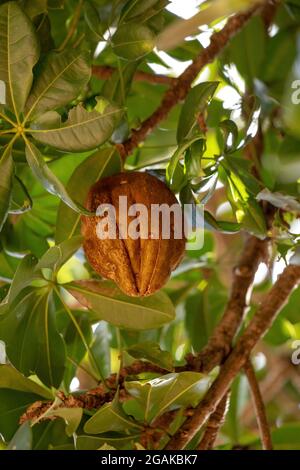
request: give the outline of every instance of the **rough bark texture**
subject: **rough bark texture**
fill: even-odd
[[[215,411],[211,415],[208,421],[205,432],[196,450],[209,450],[213,449],[216,440],[221,427],[224,423],[229,404],[229,399],[230,395],[228,391],[220,402]]]
[[[170,86],[174,85],[177,81],[176,78],[158,74],[150,73],[138,70],[134,75],[133,79],[134,81],[147,82],[153,84],[165,85]],[[117,70],[115,67],[96,65],[92,67],[92,75],[102,80],[108,80]]]
[[[246,363],[245,368],[245,373],[247,377],[253,401],[255,412],[260,433],[263,450],[271,450],[273,449],[270,430],[267,419],[265,407],[256,377],[254,369],[249,359]]]
[[[225,362],[217,378],[201,402],[195,410],[193,414],[175,434],[169,442],[165,449],[172,450],[183,449],[186,445],[195,435],[201,427],[215,410],[230,386],[236,376],[246,363],[252,350],[261,337],[266,333],[271,326],[279,311],[284,305],[293,289],[300,281],[300,266],[294,266],[292,265],[287,267],[277,280],[265,298],[254,317],[251,321],[243,334],[238,341],[234,349]]]

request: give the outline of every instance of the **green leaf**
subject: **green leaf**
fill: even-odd
[[[32,427],[33,435],[33,450],[74,450],[73,437],[68,437],[66,433],[66,426],[65,422],[61,419],[56,419],[54,420],[47,420],[37,423]]]
[[[23,289],[29,285],[33,280],[39,278],[39,274],[36,270],[38,260],[34,255],[30,254],[22,259],[17,268],[12,282],[9,290],[5,298],[0,305],[0,313],[3,313],[3,311],[17,296],[21,291]]]
[[[5,282],[9,282],[13,279],[14,275],[20,261],[16,258],[7,254],[5,251],[0,251],[0,280]]]
[[[173,369],[173,362],[172,355],[168,351],[164,351],[160,348],[159,344],[149,341],[145,341],[145,342],[133,345],[127,349],[128,354],[137,359],[145,359],[152,363],[157,365],[167,370],[172,371]]]
[[[26,139],[26,156],[28,163],[36,177],[48,192],[57,196],[62,200],[70,207],[75,211],[83,214],[90,215],[89,211],[87,211],[84,207],[77,203],[71,198],[63,184],[60,181],[54,174],[44,160],[43,156],[38,149],[33,143]]]
[[[91,350],[97,364],[98,368],[101,372],[101,376],[105,378],[109,376],[111,372],[111,349],[110,351],[111,343],[111,335],[108,324],[104,321],[100,321],[94,333],[93,337],[94,339],[91,345]]]
[[[84,428],[84,432],[91,434],[99,434],[112,431],[117,432],[127,432],[134,429],[136,430],[142,428],[125,414],[121,407],[120,403],[118,401],[118,396],[117,395],[113,402],[108,403],[103,406],[85,423]]]
[[[92,185],[101,178],[117,173],[121,172],[121,162],[119,154],[114,147],[102,149],[94,153],[80,164],[73,173],[67,185],[67,190],[70,197],[74,198],[83,205],[84,205],[87,194]],[[58,209],[55,239],[56,243],[60,243],[64,240],[72,237],[80,231],[80,216],[62,202]]]
[[[26,103],[25,111],[26,113],[26,122],[30,118],[31,120],[47,112],[66,105],[76,98],[85,85],[88,83],[90,76],[90,68],[87,62],[87,59],[80,50],[67,50],[61,53],[50,53],[45,60]]]
[[[56,330],[55,319],[55,310],[48,289],[39,289],[27,288],[15,299],[9,309],[8,313],[3,320],[0,320],[0,338],[6,343],[6,352],[10,361],[18,370],[26,375],[35,373],[45,385],[49,386],[58,387],[63,377],[65,362],[65,348],[63,340]]]
[[[0,365],[0,389],[7,389],[19,391],[25,394],[35,394],[46,399],[54,399],[50,391],[31,380],[27,378],[23,375],[16,369],[10,365]]]
[[[298,439],[300,428],[299,423],[293,422],[295,423],[289,423],[283,424],[280,428],[272,430],[271,437],[272,435],[272,442],[276,450],[299,450],[300,448],[299,439]]]
[[[185,324],[193,348],[195,352],[199,352],[207,343],[223,312],[227,301],[227,292],[225,288],[218,279],[216,275],[212,274],[208,283],[202,282],[202,289],[198,288],[197,292],[189,296],[186,301],[185,308],[186,313],[185,318]]]
[[[300,318],[298,306],[300,301],[300,287],[297,287],[292,293],[289,298],[288,303],[281,309],[280,313],[280,317],[284,318],[288,320],[292,323],[295,324],[299,322]]]
[[[32,393],[26,393],[23,391],[19,391],[9,388],[0,389],[0,432],[1,434],[7,442],[11,439],[17,430],[19,425],[19,420],[21,416],[31,404],[37,401],[42,399],[42,397],[36,394]]]
[[[148,381],[144,383],[136,381],[125,382],[125,387],[129,394],[139,401],[143,408],[145,413],[145,421],[150,422],[156,417],[168,410],[178,408],[182,406],[196,406],[208,389],[211,382],[211,378],[202,374],[193,372],[183,372],[181,373],[173,373]]]
[[[197,141],[193,144],[191,146],[187,151],[185,155],[184,163],[187,175],[189,179],[192,179],[201,176],[202,172],[201,163],[201,159],[206,149],[206,141],[203,139]]]
[[[81,304],[91,310],[91,317],[92,321],[96,321],[105,320],[112,324],[121,328],[139,330],[157,328],[173,320],[175,315],[174,308],[170,300],[165,293],[160,292],[148,297],[142,298],[129,297],[122,293],[112,282],[106,281],[86,280],[88,281],[79,281],[63,285],[64,288],[68,290]]]
[[[232,173],[236,174],[249,193],[254,196],[258,194],[261,189],[261,184],[252,174],[252,163],[245,159],[234,156],[226,155],[225,162],[222,164],[230,169]]]
[[[80,105],[75,107],[70,110],[67,121],[62,123],[59,114],[53,111],[46,113],[39,119],[31,123],[31,132],[34,138],[38,141],[64,151],[75,152],[85,151],[99,146],[109,139],[116,127],[121,117],[122,113],[121,109],[116,106],[103,101],[98,100],[98,103],[92,111],[88,111]]]
[[[213,229],[226,233],[232,233],[239,232],[241,229],[241,224],[239,223],[228,221],[224,221],[216,220],[210,212],[206,211],[204,211],[204,216],[205,228],[209,229]]]
[[[59,407],[50,411],[46,414],[47,418],[55,417],[59,417],[63,419],[65,421],[66,425],[66,432],[67,436],[71,437],[74,434],[78,427],[81,421],[83,412],[83,409],[78,407],[70,408]]]
[[[52,271],[57,272],[62,265],[66,263],[67,260],[73,256],[80,247],[82,242],[82,238],[80,235],[74,237],[59,244],[51,247],[49,249],[42,257],[39,261],[37,265],[36,269],[48,268],[54,270]]]
[[[7,105],[14,114],[18,115],[22,112],[33,81],[32,69],[38,60],[39,56],[39,47],[35,35],[33,26],[29,19],[15,2],[8,2],[0,6],[0,40],[1,44],[0,53],[0,80],[4,81],[6,85],[6,99]]]
[[[120,67],[114,71],[112,75],[109,79],[105,81],[104,85],[101,91],[101,94],[110,101],[116,103],[120,105],[124,105],[131,86],[132,81],[135,72],[140,62],[136,61],[135,62],[125,63],[123,67]]]
[[[147,26],[132,22],[129,24],[120,25],[113,37],[112,40],[113,49],[116,55],[122,58],[129,60],[135,60],[140,58],[151,52],[154,47],[154,39],[155,37],[153,33]]]
[[[276,98],[281,98],[287,80],[291,71],[297,52],[297,44],[296,29],[292,28],[287,28],[280,31],[274,36],[268,39],[264,61],[261,69],[260,78],[265,82],[266,82],[273,95],[275,94]]]
[[[9,208],[11,196],[12,189],[13,175],[13,161],[11,153],[11,148],[8,144],[1,157],[0,162],[0,231],[1,231],[6,220]]]
[[[266,37],[265,28],[261,17],[255,15],[233,39],[225,51],[226,63],[234,63],[242,77],[246,80],[247,85],[251,88],[253,87],[253,80],[258,77],[265,55],[265,49]]]
[[[129,0],[125,5],[121,13],[120,22],[126,21],[141,15],[143,15],[143,20],[148,10],[152,10],[158,4],[164,3],[162,4],[164,4],[161,8],[169,3],[168,0],[166,1],[161,2],[161,0],[141,0],[143,1],[135,0]]]
[[[83,435],[79,435],[76,440],[76,448],[79,450],[97,450],[101,448],[104,444],[112,445],[118,449],[127,449],[125,450],[133,449],[133,445],[134,441],[140,439],[140,434],[136,433],[131,435],[127,435],[115,433],[105,433],[100,437]]]
[[[237,173],[234,172],[227,169],[224,162],[223,167],[225,169],[228,188],[227,193],[231,204],[236,213],[237,222],[242,224],[243,228],[253,234],[261,238],[265,238],[267,229],[265,218],[262,209],[256,200],[248,191],[244,183]]]
[[[227,153],[236,149],[238,142],[238,128],[234,121],[228,119],[221,122],[220,123],[220,128],[223,133],[224,139],[224,151]]]
[[[176,178],[175,178],[178,165],[180,159],[185,152],[191,145],[200,140],[201,141],[203,140],[201,135],[197,135],[181,143],[177,148],[170,160],[166,170],[166,174],[167,182],[171,189],[175,190],[174,186]]]
[[[177,134],[177,141],[180,145],[186,139],[190,138],[193,129],[196,123],[197,117],[200,114],[204,111],[209,101],[214,94],[220,82],[203,82],[193,87],[188,94],[181,111],[178,123]]]
[[[71,319],[67,316],[67,312],[64,312],[64,316],[67,320],[67,324],[63,332],[64,340],[66,345],[67,357],[68,360],[66,366],[64,377],[64,384],[68,390],[72,380],[76,374],[77,366],[85,356],[86,350],[85,344],[89,345],[91,344],[93,334],[90,322],[88,317],[88,313],[83,311],[77,311],[71,310],[80,331],[80,335]],[[99,360],[101,359],[94,354],[95,360]],[[84,345],[82,337],[86,340]]]
[[[30,196],[25,186],[20,178],[15,175],[13,181],[13,186],[11,200],[9,210],[9,214],[22,214],[26,212],[32,208],[32,201]]]
[[[23,9],[30,18],[32,19],[37,16],[43,13],[47,13],[47,6],[48,0],[25,0],[21,3],[23,3]]]
[[[28,421],[24,423],[23,423],[19,428],[8,445],[7,450],[31,450],[32,446],[32,430],[30,425]]]
[[[103,29],[103,24],[100,20],[100,18],[97,9],[93,4],[89,2],[85,2],[83,6],[84,14],[84,18],[87,24],[90,29],[97,37],[100,41],[103,37],[103,33],[104,33]]]

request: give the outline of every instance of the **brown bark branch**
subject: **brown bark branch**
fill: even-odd
[[[112,401],[116,390],[111,390],[108,392],[105,391],[103,386],[101,385],[94,389],[82,394],[78,395],[65,395],[62,391],[58,392],[57,396],[61,402],[58,407],[69,408],[83,408],[92,410],[93,409],[100,408],[104,403]],[[43,415],[50,409],[53,404],[53,401],[37,401],[28,407],[24,414],[20,417],[19,422],[21,424],[27,421],[39,419]],[[54,419],[53,417],[50,419]]]
[[[150,73],[138,70],[134,75],[133,80],[137,81],[146,82],[153,84],[159,84],[164,85],[171,86],[175,84],[177,80],[175,77],[170,77],[165,75]],[[117,69],[113,67],[108,66],[94,65],[92,68],[92,75],[102,80],[106,80],[110,78]]]
[[[251,235],[246,242],[238,263],[234,269],[231,294],[222,318],[220,322],[215,329],[206,347],[196,356],[189,355],[186,360],[193,370],[197,370],[206,373],[213,369],[215,366],[219,365],[230,352],[232,341],[238,330],[243,319],[244,313],[247,306],[247,294],[252,285],[259,263],[267,259],[268,243],[266,240],[260,240]]]
[[[169,450],[176,450],[183,449],[199,430],[216,408],[229,388],[235,377],[244,366],[252,350],[261,337],[267,332],[278,313],[287,300],[294,287],[300,282],[300,266],[289,265],[279,277],[261,304],[256,314],[251,321],[243,334],[238,341],[235,347],[225,362],[217,378],[201,402],[195,409],[193,414],[174,435],[165,448]]]
[[[211,415],[208,421],[206,429],[204,434],[196,450],[209,450],[213,449],[216,440],[221,427],[224,423],[228,408],[230,392],[227,392],[222,399],[218,405],[216,409]]]
[[[253,367],[249,359],[244,366],[245,373],[247,377],[252,397],[256,415],[257,422],[260,433],[263,450],[271,450],[273,449],[270,430],[267,419],[264,403],[262,397]]]
[[[202,69],[216,58],[228,43],[233,36],[239,32],[246,23],[257,11],[259,7],[255,6],[246,12],[238,14],[230,18],[225,26],[221,31],[217,32],[212,35],[210,45],[202,51],[198,57],[193,62],[179,77],[165,94],[160,105],[154,113],[144,121],[139,128],[133,130],[129,139],[122,144],[117,145],[118,151],[124,160],[140,143],[144,141],[147,136],[161,121],[165,119],[173,107],[186,97],[194,80]]]

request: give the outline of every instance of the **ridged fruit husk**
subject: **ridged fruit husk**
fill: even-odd
[[[119,238],[102,240],[97,236],[96,229],[98,222],[104,218],[99,216],[82,217],[82,232],[84,239],[84,250],[87,258],[93,269],[103,277],[115,281],[122,291],[130,296],[146,296],[152,294],[163,286],[169,278],[172,270],[176,268],[184,255],[185,241],[183,230],[181,239],[174,239],[174,219],[171,212],[170,225],[170,239],[162,239],[162,224],[160,219],[158,239],[151,238],[151,204],[157,204],[178,205],[176,198],[164,183],[148,173],[130,172],[119,174],[99,180],[89,191],[85,207],[94,213],[100,204],[112,204],[116,209],[117,235],[122,231],[122,218],[119,212],[119,196],[127,196],[128,209],[132,204],[142,204],[146,206],[148,213],[147,239]],[[128,225],[137,217],[126,216]],[[180,208],[181,217],[180,222],[183,228],[183,215]]]

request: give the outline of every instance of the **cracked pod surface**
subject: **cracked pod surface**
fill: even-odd
[[[144,296],[149,295],[160,289],[169,279],[171,271],[175,269],[183,257],[185,248],[185,240],[183,232],[183,214],[175,196],[166,185],[155,177],[146,173],[128,172],[101,179],[91,187],[87,197],[86,208],[94,212],[102,204],[110,204],[115,207],[117,239],[100,239],[97,235],[97,225],[105,215],[88,217],[82,216],[82,232],[84,239],[83,247],[87,258],[93,269],[103,277],[115,281],[124,293],[131,296]],[[127,237],[120,239],[119,235],[124,227],[124,214],[120,214],[119,207],[119,196],[127,196],[127,208],[135,204],[144,204],[148,217],[148,222],[145,233],[147,238],[137,238]],[[180,214],[180,220],[182,235],[180,239],[174,239],[174,218],[171,212],[170,222],[166,219],[171,232],[168,239],[162,239],[162,219],[160,215],[156,238],[151,237],[151,208],[153,204],[160,205],[165,203],[168,207],[175,205]],[[137,216],[129,216],[126,210],[128,228]]]

